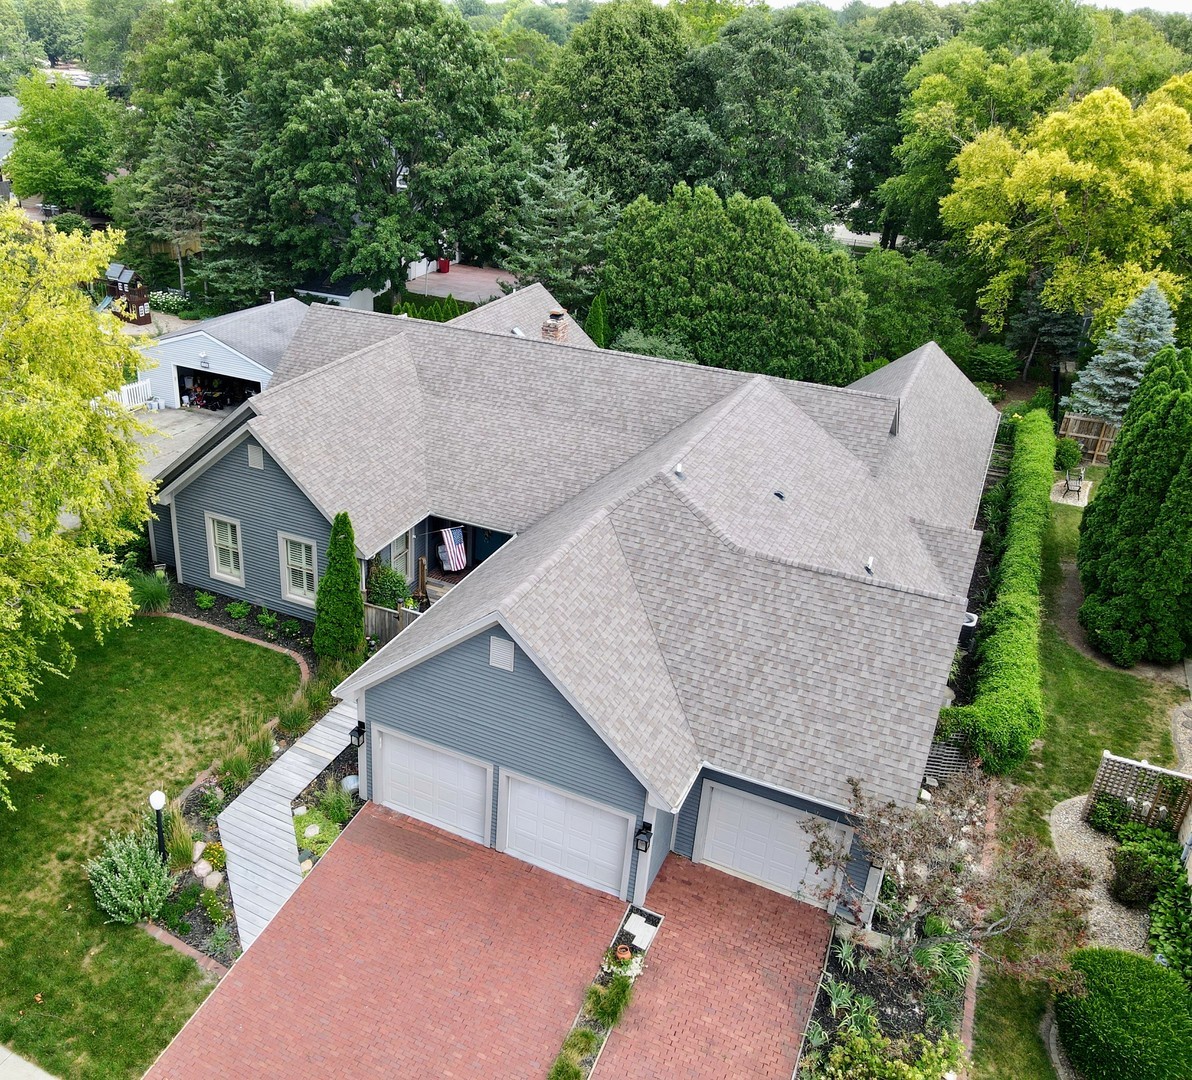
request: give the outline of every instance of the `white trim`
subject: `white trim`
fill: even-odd
[[[383,737],[389,735],[396,739],[409,742],[431,751],[441,753],[481,767],[486,771],[486,811],[484,817],[484,846],[492,846],[491,794],[494,781],[494,764],[484,761],[459,752],[449,747],[412,736],[398,729],[375,723],[377,753],[373,766],[373,787],[383,796],[385,789],[383,772],[384,766],[384,754],[381,748]],[[427,823],[472,842],[477,842],[474,837],[468,836],[437,822],[432,821]],[[405,814],[418,820],[426,820],[390,806],[396,812]],[[381,805],[389,806],[380,800],[373,801],[380,801]],[[378,780],[378,770],[381,774]]]
[[[832,885],[832,898],[825,904],[818,903],[814,896],[777,887],[772,883],[755,878],[738,870],[705,860],[704,853],[708,818],[713,794],[716,789],[722,789],[744,798],[771,805],[813,818],[820,817],[814,813],[705,778],[702,787],[692,857],[694,863],[709,865],[722,872],[751,882],[781,895],[786,895],[802,902],[826,909],[829,915],[834,915],[837,907],[837,900],[844,875],[844,870],[837,868]],[[846,842],[850,850],[855,828],[844,823],[831,822],[821,818],[830,825],[834,825],[844,830]]]
[[[403,533],[399,533],[387,544],[390,567],[402,574],[408,583],[412,575],[412,570],[410,565],[413,552],[413,527]],[[396,540],[403,537],[406,539],[406,543],[404,559],[404,567],[400,569],[393,567],[393,550]]]
[[[788,788],[757,777],[737,772],[729,768],[704,760],[694,776],[685,789],[680,807],[685,803],[702,771],[706,770],[715,772],[805,801],[822,808],[844,814],[851,820],[855,815],[845,807],[795,789]],[[846,821],[839,824],[848,824]]]
[[[290,592],[288,555],[285,542],[290,541],[308,546],[311,550],[313,575],[316,595],[319,581],[317,547],[316,540],[284,532],[278,530],[277,534],[282,597],[289,601],[313,608],[315,604],[315,597]]]
[[[498,851],[507,852],[509,827],[508,818],[509,780],[513,779],[554,792],[564,798],[579,802],[601,811],[626,818],[626,849],[618,898],[627,900],[629,880],[635,851],[633,837],[637,821],[636,815],[527,775],[502,767],[500,773],[500,790],[498,796],[498,811],[497,834],[494,845]],[[559,869],[516,854],[511,856],[573,881],[580,879],[559,873]],[[589,881],[579,881],[589,887],[602,892],[606,889]]]
[[[239,520],[204,510],[204,524],[209,564],[209,576],[214,579],[238,585],[243,588],[245,584],[245,557],[242,528]],[[219,571],[213,523],[217,521],[235,526],[236,532],[236,543],[235,548],[240,564],[239,576],[235,577]]]
[[[358,756],[359,795],[362,801],[372,801],[372,786],[369,782],[370,773],[369,763],[374,760],[372,756],[372,743],[373,733],[367,722],[365,715],[365,702],[363,696],[356,702],[357,720],[365,723],[365,727],[369,737],[362,741]]]
[[[643,816],[643,823],[650,823],[652,829],[650,846],[650,850],[643,854],[637,852],[634,838],[630,837],[631,857],[637,862],[632,903],[637,906],[644,906],[647,892],[647,883],[654,845],[661,842],[659,837],[654,827],[657,823],[657,809],[647,802]]]
[[[226,350],[270,376],[274,373],[259,362],[248,356],[206,331],[196,328],[187,332],[158,339],[151,344],[157,345],[170,344],[187,341],[197,337],[201,337]],[[204,370],[193,365],[181,364],[190,367],[194,370]],[[179,366],[178,361],[171,361],[175,366]]]
[[[195,479],[214,465],[252,434],[246,423],[228,438],[213,448],[180,476],[156,493],[156,501],[165,505],[169,505],[175,492],[187,486]]]
[[[865,928],[870,928],[884,875],[884,868],[876,866],[871,864],[864,889],[864,895],[862,901],[862,920]]]

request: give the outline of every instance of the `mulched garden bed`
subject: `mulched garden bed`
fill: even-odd
[[[299,811],[324,811],[324,790],[330,779],[340,791],[345,777],[358,775],[358,749],[349,745],[290,803],[297,819]],[[330,820],[336,827],[333,837],[322,836],[323,845],[329,846],[330,840],[338,836],[363,805],[356,793],[351,793],[350,801],[343,802],[341,808],[347,814],[340,814]],[[299,849],[299,861],[305,873],[322,857],[320,852],[304,845],[304,838],[295,834]]]
[[[213,626],[234,631],[259,641],[282,645],[297,652],[305,658],[311,671],[318,663],[311,644],[314,627],[312,622],[269,610],[278,619],[275,628],[262,627],[257,620],[264,608],[251,604],[247,618],[234,620],[225,610],[228,604],[238,602],[233,598],[215,593],[215,606],[205,609],[199,607],[195,601],[196,591],[206,591],[171,580],[171,597],[170,610]],[[296,633],[283,633],[281,627],[291,621],[299,625]]]

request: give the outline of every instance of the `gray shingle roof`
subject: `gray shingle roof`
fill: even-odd
[[[306,314],[300,333],[294,336],[274,372],[271,387],[276,387],[291,379],[307,374],[327,364],[402,333],[410,320],[380,314],[335,307],[323,304],[313,304],[305,308]]]
[[[198,331],[203,332],[271,371],[275,371],[284,353],[306,318],[307,306],[297,299],[288,298],[283,300],[220,316],[165,336],[160,340],[165,341]]]
[[[514,336],[513,332],[515,327],[528,338],[541,338],[541,328],[551,311],[560,305],[541,283],[534,283],[462,314],[451,321],[451,325],[487,333]],[[595,344],[571,316],[564,317],[567,344],[587,348],[596,348]]]
[[[390,674],[461,631],[499,619],[566,689],[592,724],[663,800],[676,807],[704,761],[840,805],[847,803],[846,776],[861,776],[880,797],[910,800],[917,791],[965,603],[948,588],[916,530],[863,467],[854,462],[848,484],[808,464],[822,454],[832,464],[844,452],[801,410],[759,376],[672,431],[505,546],[344,684],[345,692]],[[881,573],[867,576],[860,552],[873,552]],[[772,495],[776,482],[790,493],[781,502]]]

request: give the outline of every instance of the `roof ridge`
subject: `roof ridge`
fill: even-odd
[[[372,350],[388,345],[401,338],[401,333],[399,332],[320,365],[308,371],[271,385],[251,400],[258,401],[262,399],[272,400],[279,395],[284,394],[288,389],[342,364],[359,359],[364,354]]]

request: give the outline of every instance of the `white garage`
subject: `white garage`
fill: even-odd
[[[499,846],[509,854],[583,884],[621,896],[627,891],[634,821],[630,816],[566,794],[552,787],[507,774],[502,785],[502,803],[499,828],[502,834]]]
[[[477,761],[388,732],[380,732],[381,800],[387,807],[425,821],[466,838],[484,844],[488,844],[491,813],[492,772],[490,767]]]
[[[705,781],[700,807],[695,844],[695,861],[702,862],[821,907],[828,906],[823,895],[832,883],[834,871],[820,871],[810,860],[811,837],[801,826],[813,816],[796,809],[710,781]],[[842,840],[848,840],[850,831],[846,826],[836,825]]]

